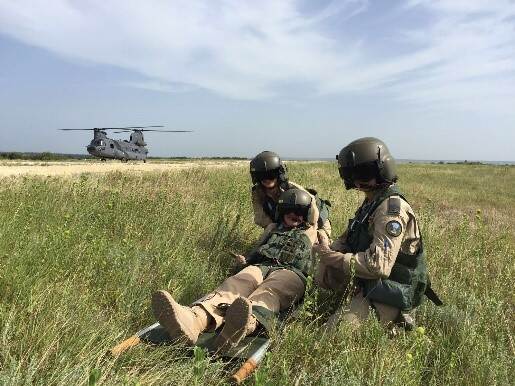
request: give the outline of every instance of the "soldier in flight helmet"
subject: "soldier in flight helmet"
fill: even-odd
[[[280,221],[285,216],[289,216],[296,215],[299,222],[301,218],[307,220],[310,216],[312,208],[313,197],[306,191],[298,189],[291,189],[282,193],[277,204],[277,212],[275,217],[276,221]]]
[[[263,151],[254,157],[250,163],[250,172],[253,185],[252,190],[252,199],[254,214],[254,222],[258,225],[265,229],[276,227],[276,222],[275,217],[277,209],[277,203],[281,193],[293,188],[308,191],[303,187],[288,180],[287,167],[276,153],[269,151]],[[313,196],[311,214],[307,220],[309,223],[321,229],[330,237],[331,231],[331,226],[328,216],[328,209],[320,211],[316,204],[322,202]],[[321,217],[321,213],[327,215]]]
[[[331,244],[315,246],[314,250],[318,255],[320,260],[315,279],[318,284],[326,289],[351,290],[353,294],[349,305],[341,309],[328,320],[327,327],[334,327],[340,319],[356,324],[367,317],[373,308],[380,322],[387,326],[402,325],[409,328],[413,326],[413,320],[409,312],[418,306],[425,295],[438,305],[442,303],[431,289],[426,267],[424,249],[417,219],[410,205],[395,183],[398,179],[395,168],[395,161],[385,143],[376,138],[367,137],[355,140],[343,148],[337,156],[339,174],[342,179],[346,189],[356,189],[364,193],[365,199],[355,214],[344,234]]]
[[[376,188],[382,186],[386,187],[396,182],[398,178],[396,174],[396,166],[395,161],[387,147],[381,140],[370,137],[366,137],[354,141],[343,148],[337,156],[339,173],[347,190],[357,187],[354,181],[367,181],[375,179],[377,184]]]
[[[303,298],[306,287],[307,276],[312,270],[312,247],[318,240],[316,228],[307,221],[312,209],[312,196],[305,191],[293,188],[282,193],[278,200],[277,210],[278,226],[266,234],[252,251],[246,256],[236,255],[238,262],[245,266],[240,272],[228,278],[214,291],[205,296],[190,307],[182,306],[166,291],[158,291],[152,295],[152,308],[155,316],[168,333],[172,339],[179,339],[193,346],[202,332],[206,330],[216,330],[223,327],[214,344],[216,349],[223,351],[236,345],[247,335],[253,332],[260,324],[266,329],[271,327],[270,323],[279,312],[288,310]]]
[[[276,153],[269,151],[263,151],[253,158],[250,163],[250,172],[253,184],[257,184],[262,181],[271,181],[277,178],[280,187],[287,188],[286,184],[288,183],[287,171],[286,167],[280,158]]]

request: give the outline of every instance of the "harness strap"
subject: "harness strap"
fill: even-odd
[[[256,318],[259,323],[264,327],[266,331],[271,331],[277,322],[277,316],[273,312],[266,308],[262,306],[256,306],[252,305],[252,313]]]
[[[436,305],[438,306],[442,306],[444,304],[443,303],[439,297],[434,291],[431,287],[431,285],[432,284],[428,283],[424,295]]]

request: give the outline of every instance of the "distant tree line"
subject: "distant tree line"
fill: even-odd
[[[466,160],[462,161],[443,161],[433,162],[433,164],[438,164],[443,165],[441,164],[450,165],[485,165],[485,163],[478,161],[469,161]]]
[[[196,157],[176,156],[173,156],[169,157],[146,157],[149,159],[159,159],[180,160],[248,160],[248,158],[244,157],[240,157],[218,156]]]
[[[70,159],[76,159],[93,158],[89,155],[75,154],[64,154],[48,152],[42,152],[38,153],[34,152],[0,152],[0,159],[9,160],[23,160],[46,161],[56,161]]]
[[[67,154],[47,152],[0,152],[0,160],[22,160],[45,161],[54,161],[74,159],[89,159],[94,158],[90,155],[82,154]],[[147,157],[150,159],[180,160],[191,160],[195,159],[206,160],[212,159],[217,160],[245,160],[248,158],[242,157],[191,157],[179,156],[177,157]]]

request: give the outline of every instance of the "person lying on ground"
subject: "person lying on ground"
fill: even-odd
[[[215,339],[215,349],[222,351],[237,345],[246,335],[253,333],[260,324],[267,329],[279,313],[290,309],[303,299],[306,287],[306,279],[312,268],[312,259],[311,252],[313,244],[317,242],[317,229],[307,222],[312,210],[312,196],[303,190],[291,189],[282,193],[278,200],[276,217],[279,225],[268,233],[257,246],[246,256],[238,255],[239,262],[246,266],[241,271],[225,280],[219,287],[196,302],[190,307],[179,305],[168,292],[163,290],[155,292],[152,297],[152,308],[154,315],[173,340],[183,340],[187,345],[195,345],[200,334],[207,330],[213,331],[223,327]]]

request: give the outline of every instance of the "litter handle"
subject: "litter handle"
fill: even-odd
[[[268,338],[261,346],[240,368],[235,374],[231,376],[230,380],[235,384],[239,384],[253,373],[265,356],[267,350],[270,345],[270,341]]]
[[[251,375],[257,367],[259,365],[251,358],[246,361],[236,373],[231,376],[231,381],[235,384],[241,384],[241,382]]]
[[[120,343],[114,347],[110,350],[110,354],[113,356],[118,356],[130,348],[135,346],[139,344],[141,340],[139,336],[135,335],[134,335]]]

